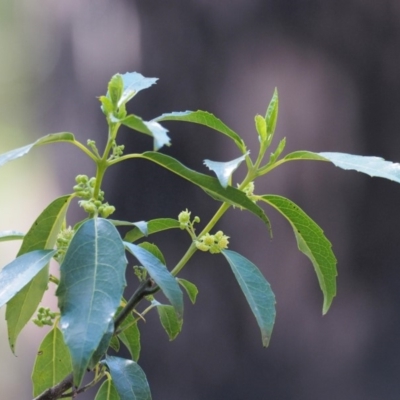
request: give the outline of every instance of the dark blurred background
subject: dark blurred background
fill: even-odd
[[[276,86],[280,92],[280,109],[276,138],[287,137],[287,151],[302,149],[376,155],[392,161],[400,161],[400,4],[397,0],[297,1],[274,0],[166,1],[147,0],[47,1],[5,1],[0,4],[0,62],[2,98],[1,117],[3,126],[12,124],[14,132],[24,131],[26,142],[49,132],[72,131],[82,142],[89,138],[105,143],[106,126],[96,97],[105,93],[108,80],[116,72],[136,71],[160,79],[156,86],[139,94],[130,104],[130,110],[148,120],[165,112],[202,109],[212,112],[243,136],[255,155],[258,147],[253,115],[263,114]],[[256,183],[256,193],[275,193],[291,198],[321,225],[332,244],[338,260],[338,295],[326,317],[321,315],[322,298],[311,262],[298,251],[290,226],[271,210],[267,210],[273,224],[273,240],[259,220],[243,211],[230,210],[219,226],[232,237],[230,248],[241,253],[260,267],[277,296],[277,320],[269,349],[263,349],[257,325],[223,257],[198,254],[181,275],[199,285],[200,293],[195,307],[187,303],[183,332],[170,344],[155,315],[149,315],[142,327],[142,352],[140,363],[147,375],[155,400],[233,400],[260,399],[355,400],[398,399],[400,395],[400,314],[400,281],[399,214],[400,186],[392,182],[340,170],[327,163],[301,162],[284,166]],[[107,199],[118,207],[115,217],[133,221],[162,217],[174,217],[186,207],[206,222],[218,207],[203,191],[149,163],[133,161],[108,174],[105,185]],[[164,124],[170,131],[173,147],[161,149],[194,169],[207,173],[201,161],[206,158],[225,162],[240,155],[230,140],[205,128],[172,122]],[[52,161],[59,162],[51,174],[54,192],[69,192],[78,173],[92,174],[93,166],[65,144],[52,147]],[[154,237],[166,255],[168,265],[172,267],[189,241],[181,232]],[[150,138],[121,129],[120,138],[131,152],[151,149]],[[29,388],[22,394],[8,392],[7,399],[29,398]],[[2,147],[8,147],[9,139],[2,128]],[[48,149],[39,149],[35,161],[40,162]],[[20,354],[20,365],[33,366]]]

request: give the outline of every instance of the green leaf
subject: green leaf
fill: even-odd
[[[148,223],[144,221],[132,222],[131,222],[116,220],[109,219],[110,222],[115,226],[134,226],[139,230],[143,237],[144,236],[148,236],[149,232],[148,231]]]
[[[165,145],[170,146],[170,139],[167,134],[168,130],[156,121],[151,121],[147,122],[142,120],[140,117],[134,115],[130,115],[118,121],[120,123],[130,128],[142,133],[152,136],[154,139],[154,150],[156,151]]]
[[[271,153],[269,163],[267,164],[271,164],[275,163],[278,158],[281,154],[285,147],[286,143],[286,138],[283,138],[279,143],[275,151],[276,152]]]
[[[18,257],[10,263],[5,266],[0,272],[0,308],[11,299],[24,287],[48,264],[55,252],[52,250],[36,250]]]
[[[122,77],[120,74],[115,74],[111,79],[108,85],[108,93],[107,93],[115,109],[117,107],[118,101],[119,101],[121,97],[123,92],[124,84]]]
[[[46,336],[42,342],[38,350],[32,374],[33,390],[33,395],[34,397],[38,396],[47,389],[54,386],[65,378],[72,371],[72,367],[70,355],[68,349],[63,340],[62,334],[58,328],[54,327]]]
[[[110,371],[113,381],[121,400],[151,400],[151,395],[149,386],[145,375],[143,371],[136,362],[118,357],[107,356],[106,363]]]
[[[8,328],[8,334],[10,346],[13,352],[15,351],[15,346],[18,335],[35,312],[48,286],[49,274],[48,267],[44,267],[36,276],[33,280],[29,283],[7,304],[6,317]],[[73,195],[67,195],[58,198],[48,205],[45,210],[41,213],[25,236],[18,254],[19,256],[34,250],[52,249],[56,242],[57,236],[65,219],[65,216]]]
[[[158,219],[155,219],[147,222],[148,235],[162,231],[175,228],[180,228],[180,224],[178,220],[169,218],[162,218]],[[143,236],[147,236],[143,231],[137,227],[136,227],[130,231],[125,235],[124,240],[129,242],[133,242],[143,237]]]
[[[161,261],[149,251],[136,245],[124,241],[127,250],[133,254],[147,271],[152,278],[160,288],[171,303],[175,310],[179,319],[181,319],[183,315],[183,294],[175,278]]]
[[[320,152],[319,155],[332,162],[336,166],[346,170],[353,170],[364,173],[373,177],[379,177],[391,180],[400,183],[400,164],[387,161],[379,157],[363,156],[354,155],[342,153]]]
[[[263,346],[267,347],[269,343],[274,325],[276,312],[275,307],[275,297],[268,282],[265,279],[257,267],[250,261],[241,255],[231,250],[223,250],[222,253],[227,260],[237,280],[258,323],[261,333]]]
[[[95,400],[120,400],[117,390],[111,379],[107,379],[101,386],[96,395]]]
[[[111,340],[110,341],[109,345],[114,351],[118,352],[120,348],[120,342],[117,336],[112,336]]]
[[[64,132],[60,133],[50,134],[39,139],[33,143],[17,149],[15,149],[1,155],[0,156],[0,167],[8,162],[16,159],[25,155],[34,147],[41,145],[58,142],[74,142],[74,135],[71,133]]]
[[[260,143],[264,143],[266,141],[267,137],[267,124],[265,118],[260,115],[256,115],[255,118],[255,124],[258,135],[259,135],[259,139]]]
[[[17,240],[21,240],[24,238],[25,234],[21,232],[10,230],[6,231],[4,231],[0,232],[0,242],[7,241]]]
[[[148,242],[144,242],[139,244],[140,247],[145,249],[151,253],[160,260],[161,263],[165,265],[166,263],[164,256],[159,248],[154,244]]]
[[[125,271],[127,262],[122,240],[117,230],[107,219],[95,218],[87,221],[78,229],[72,239],[60,269],[60,282],[56,294],[59,299],[58,303],[61,311],[60,328],[63,333],[65,341],[70,351],[73,365],[74,377],[74,384],[78,387],[93,355],[99,346],[105,334],[109,332],[113,317],[119,305],[125,285]]]
[[[204,163],[210,170],[214,171],[220,183],[223,188],[227,188],[227,187],[230,182],[231,177],[233,173],[245,159],[248,153],[248,152],[242,156],[233,160],[226,162],[218,162],[205,159]]]
[[[219,200],[228,202],[228,203],[238,207],[244,208],[258,216],[267,226],[270,230],[270,223],[262,208],[261,208],[247,197],[245,193],[231,186],[224,189],[217,179],[204,174],[199,173],[186,167],[174,158],[157,152],[146,152],[137,156],[139,158],[144,158],[154,162],[175,173],[183,178],[188,180],[194,184],[199,186],[206,191],[206,193]]]
[[[198,290],[196,286],[192,283],[184,279],[178,278],[177,277],[178,282],[185,290],[188,296],[192,303],[194,305],[198,294]]]
[[[272,206],[284,216],[290,223],[294,231],[299,250],[305,254],[311,261],[316,272],[320,287],[324,295],[323,314],[327,312],[336,293],[336,278],[337,274],[336,267],[336,259],[331,248],[331,244],[325,236],[321,228],[302,210],[298,206],[288,199],[277,195],[265,195],[260,198]]]
[[[275,88],[273,96],[270,102],[266,112],[265,118],[267,126],[267,130],[268,136],[271,138],[268,140],[272,140],[272,138],[275,132],[278,117],[279,105],[279,98],[277,88]]]
[[[296,151],[286,155],[283,159],[285,161],[306,160],[326,161],[330,161],[324,157],[323,157],[317,153],[315,153],[308,151]]]
[[[155,84],[158,78],[147,78],[139,73],[135,72],[130,73],[120,74],[122,78],[123,82],[123,91],[121,96],[118,102],[118,108],[125,104],[130,100],[140,91],[144,89],[148,88],[154,84]]]
[[[119,328],[123,331],[117,335],[127,348],[133,360],[137,362],[139,358],[140,354],[141,347],[140,340],[140,331],[134,318],[131,313],[125,319]]]
[[[173,307],[169,305],[164,305],[155,300],[151,304],[156,305],[161,324],[162,325],[170,340],[170,341],[174,340],[181,331],[183,323],[183,320],[177,318],[175,311]]]
[[[165,113],[153,120],[158,122],[165,121],[183,121],[200,124],[206,126],[224,134],[233,140],[241,151],[244,153],[246,152],[246,147],[241,137],[235,132],[227,126],[219,119],[212,114],[204,111],[199,110],[197,111],[191,111],[179,112]]]

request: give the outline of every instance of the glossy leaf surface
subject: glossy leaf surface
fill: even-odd
[[[161,323],[170,340],[170,341],[174,340],[181,331],[183,323],[183,320],[177,318],[175,311],[173,307],[169,305],[164,305],[156,301],[153,301],[153,304],[156,304],[159,317]]]
[[[274,325],[276,312],[275,307],[275,297],[269,284],[256,266],[250,261],[241,255],[231,250],[223,250],[222,253],[227,260],[234,274],[258,323],[261,333],[263,346],[268,346]]]
[[[108,379],[104,381],[97,393],[95,399],[96,400],[120,400],[120,398],[114,384],[113,384],[112,380]]]
[[[192,111],[178,112],[166,113],[154,119],[156,121],[184,121],[198,124],[206,126],[215,130],[222,133],[232,139],[243,153],[247,150],[243,141],[239,135],[223,123],[220,119],[216,118],[213,114],[203,111],[199,110],[197,111]]]
[[[27,285],[7,304],[6,317],[8,328],[8,335],[11,348],[14,352],[17,338],[22,329],[31,318],[38,306],[48,286],[49,275],[47,266],[39,272],[31,282]],[[59,198],[50,203],[33,224],[25,236],[20,249],[18,255],[24,254],[34,250],[51,249],[54,247],[57,236],[60,230],[70,203],[72,196],[68,195]]]
[[[62,381],[72,370],[72,365],[70,355],[67,347],[64,342],[61,331],[56,326],[48,333],[42,342],[37,353],[32,375],[33,391],[33,396],[35,397],[39,395],[47,389]]]
[[[242,156],[233,160],[226,162],[219,162],[208,160],[204,160],[204,164],[211,170],[215,173],[220,183],[223,188],[227,188],[231,177],[233,173],[245,159],[247,153]]]
[[[162,231],[175,228],[180,228],[180,224],[178,220],[169,218],[162,218],[158,219],[155,219],[147,222],[148,235]],[[145,236],[142,230],[141,231],[138,227],[134,228],[125,235],[124,240],[129,242],[133,242]]]
[[[208,194],[213,196],[213,197],[238,207],[244,208],[258,216],[270,229],[270,222],[262,209],[247,197],[245,193],[229,185],[225,190],[221,185],[217,179],[204,174],[199,173],[186,167],[175,159],[162,153],[152,152],[146,152],[141,155],[138,155],[138,157],[147,159],[156,163],[171,171],[205,190]]]
[[[55,252],[54,250],[36,250],[18,257],[10,263],[5,266],[0,272],[0,308],[11,299],[25,286],[48,264]]]
[[[124,221],[108,219],[114,226],[134,226],[139,230],[142,235],[142,236],[146,236],[149,234],[148,230],[148,226],[147,222],[143,221],[133,222]]]
[[[119,74],[123,81],[123,90],[121,95],[118,101],[118,107],[126,103],[140,91],[144,89],[148,88],[154,84],[155,84],[158,78],[147,78],[139,73],[135,72],[130,72],[132,73]]]
[[[151,400],[151,394],[147,379],[143,371],[137,363],[131,360],[111,356],[107,356],[106,363],[110,371],[112,378],[114,384],[120,397],[120,400]]]
[[[321,228],[302,210],[298,206],[288,199],[277,195],[264,195],[261,198],[276,209],[288,220],[292,227],[296,238],[299,250],[305,254],[311,261],[316,272],[320,287],[324,295],[323,314],[327,312],[336,293],[336,278],[337,274],[336,267],[336,259],[331,248],[331,244],[324,234]]]
[[[45,136],[39,139],[33,143],[22,147],[17,149],[15,149],[1,155],[0,156],[0,167],[10,161],[14,160],[27,154],[32,148],[36,146],[58,142],[74,142],[74,135],[71,133],[64,132],[60,133],[50,134]]]
[[[125,270],[127,262],[124,247],[118,231],[109,221],[101,218],[95,218],[87,221],[81,225],[72,239],[60,269],[61,273],[59,286],[56,293],[59,299],[59,307],[61,311],[60,328],[63,333],[65,341],[70,351],[73,365],[74,377],[74,385],[79,386],[90,360],[95,352],[104,336],[109,330],[115,313],[119,305],[125,285]]]
[[[178,318],[182,319],[183,313],[183,294],[175,278],[161,261],[149,251],[137,245],[126,242],[124,242],[127,249],[134,255],[160,288],[171,303],[177,314]]]

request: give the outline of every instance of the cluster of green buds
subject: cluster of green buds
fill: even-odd
[[[227,248],[229,243],[229,237],[225,235],[222,231],[218,231],[215,235],[211,235],[208,233],[195,240],[196,248],[202,251],[208,251],[213,254],[216,254]]]
[[[143,282],[147,277],[147,270],[141,266],[134,266],[133,269],[134,269],[134,273],[138,278],[140,282]]]
[[[87,175],[77,175],[76,180],[77,184],[73,188],[77,196],[83,199],[79,201],[79,205],[89,214],[99,214],[105,219],[115,211],[115,207],[103,202],[104,198],[104,192],[100,190],[97,199],[94,198],[94,190],[96,183],[96,178],[93,177],[89,179]]]
[[[253,181],[251,181],[243,188],[243,192],[246,194],[248,198],[254,202],[258,201],[258,196],[254,194],[255,186]]]
[[[63,229],[61,230],[57,237],[56,243],[57,251],[56,255],[54,257],[59,264],[61,264],[64,258],[66,252],[70,243],[75,232],[71,227],[67,227],[69,228]]]
[[[180,229],[183,229],[182,230],[186,229],[193,238],[195,237],[195,233],[194,224],[200,222],[200,219],[197,215],[191,222],[190,215],[191,217],[191,212],[186,209],[186,210],[181,212],[178,216],[178,220],[180,224]]]
[[[51,312],[49,308],[40,307],[38,310],[37,317],[36,319],[33,319],[33,321],[37,326],[42,327],[46,325],[51,326],[54,324],[54,319],[60,314],[53,312]]]
[[[113,140],[112,145],[112,154],[110,157],[110,159],[116,159],[120,158],[123,154],[125,147],[124,145],[117,145],[115,140]]]

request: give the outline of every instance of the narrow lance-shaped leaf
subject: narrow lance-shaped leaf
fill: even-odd
[[[271,141],[274,135],[276,127],[278,117],[279,107],[279,98],[277,88],[275,88],[273,95],[266,112],[265,118],[267,126],[267,130],[268,140]]]
[[[105,362],[110,371],[113,382],[116,388],[121,400],[151,400],[151,394],[147,379],[143,371],[138,364],[134,361],[112,356],[107,356]]]
[[[111,379],[107,379],[107,380],[103,382],[96,395],[95,400],[120,400],[117,390]]]
[[[226,162],[219,162],[208,160],[204,160],[204,164],[211,170],[215,173],[220,183],[223,188],[227,188],[233,173],[245,159],[248,152],[242,156],[233,160]]]
[[[255,317],[261,331],[262,340],[263,346],[267,347],[269,343],[274,325],[276,313],[275,306],[275,297],[269,284],[256,266],[250,261],[236,252],[229,250],[223,250],[222,253],[227,260],[238,282]]]
[[[32,374],[33,392],[33,396],[35,397],[39,395],[47,389],[54,386],[65,378],[72,370],[71,358],[67,347],[64,342],[61,331],[55,326],[46,336],[42,342],[38,350]]]
[[[206,126],[224,134],[233,140],[240,150],[244,153],[246,152],[246,147],[243,141],[239,135],[227,126],[219,119],[212,114],[204,111],[199,110],[197,111],[191,111],[179,112],[165,113],[153,120],[158,122],[165,121],[184,121],[188,122],[195,123]]]
[[[54,250],[36,250],[18,257],[10,263],[5,266],[0,272],[0,308],[11,299],[22,289],[48,264],[55,252]]]
[[[6,231],[4,231],[0,232],[0,242],[7,241],[17,240],[21,240],[24,238],[25,234],[21,232],[10,230]]]
[[[145,235],[143,231],[137,227],[134,228],[130,231],[125,234],[124,240],[129,242],[133,242],[145,236],[169,229],[180,228],[180,224],[178,220],[170,218],[161,218],[157,219],[151,220],[147,222],[147,235]]]
[[[260,198],[272,206],[284,216],[289,222],[293,228],[299,249],[302,252],[310,259],[316,272],[320,287],[324,295],[323,314],[327,312],[336,293],[336,278],[337,274],[336,267],[336,259],[331,248],[331,244],[325,236],[321,228],[302,210],[298,206],[288,199],[277,195],[265,195]]]
[[[61,273],[59,286],[56,293],[59,299],[59,307],[61,311],[60,328],[63,333],[64,339],[70,351],[73,365],[74,377],[74,385],[79,386],[91,359],[104,336],[109,330],[115,313],[119,305],[125,285],[125,270],[127,262],[124,247],[120,235],[114,226],[107,220],[100,218],[95,218],[87,221],[81,225],[72,239],[60,269]]]
[[[168,270],[164,264],[154,255],[146,249],[128,242],[124,242],[127,250],[133,254],[147,271],[152,278],[160,288],[171,303],[175,310],[179,319],[181,319],[183,315],[183,294],[175,278]]]
[[[48,265],[37,274],[33,280],[29,283],[12,299],[7,304],[6,316],[8,331],[9,342],[12,350],[14,352],[17,338],[22,329],[31,318],[38,306],[48,286],[49,278]],[[66,195],[55,200],[47,206],[45,210],[41,213],[25,236],[18,254],[21,255],[35,250],[48,249],[52,249],[54,246],[62,225],[72,197],[71,195]]]
[[[177,277],[178,282],[185,290],[188,296],[192,303],[193,305],[195,302],[198,294],[198,290],[196,286],[192,283],[184,279],[178,278]]]
[[[174,340],[181,331],[183,323],[183,320],[177,318],[176,313],[173,307],[169,305],[164,305],[153,299],[152,304],[157,307],[157,311],[160,319],[161,325],[162,325],[170,340],[170,341]]]
[[[60,133],[50,134],[39,139],[33,143],[22,147],[17,149],[15,149],[1,155],[0,156],[0,167],[8,162],[16,159],[25,155],[34,147],[41,145],[53,143],[58,142],[74,142],[74,135],[71,133],[64,132]]]
[[[161,153],[153,152],[146,152],[136,156],[139,158],[145,158],[158,164],[200,187],[213,197],[238,207],[244,208],[258,216],[270,229],[270,223],[262,208],[261,208],[247,197],[245,193],[229,185],[225,190],[221,185],[217,179],[204,174],[199,173],[186,167],[174,158]]]

